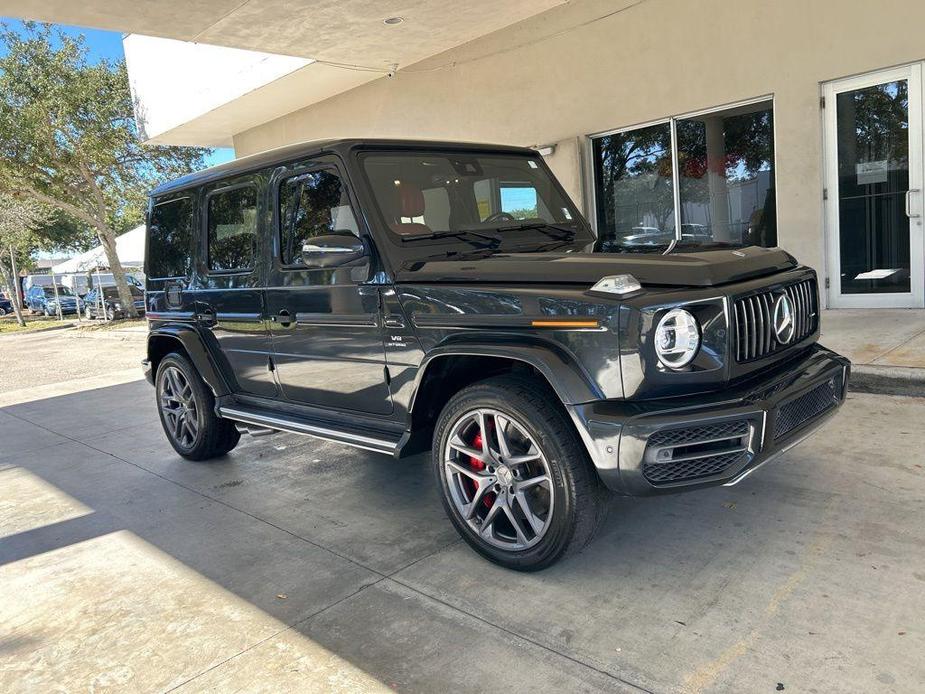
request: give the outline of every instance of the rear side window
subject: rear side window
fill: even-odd
[[[283,180],[279,187],[280,250],[281,261],[284,266],[301,266],[302,245],[307,241],[320,235],[349,234],[360,236],[346,189],[339,175],[333,170],[325,169],[305,173]]]
[[[148,240],[148,261],[145,273],[152,279],[159,279],[189,277],[191,270],[192,228],[193,219],[192,203],[189,198],[181,198],[155,204],[153,208],[150,221]]]
[[[251,186],[243,186],[216,192],[209,196],[207,205],[208,261],[209,270],[215,272],[252,270],[255,264],[257,235],[257,190]]]

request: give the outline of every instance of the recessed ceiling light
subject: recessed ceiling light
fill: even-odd
[[[383,20],[383,23],[387,25],[396,25],[401,23],[405,20],[399,16],[390,17]]]

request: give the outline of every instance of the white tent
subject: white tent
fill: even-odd
[[[117,237],[116,242],[117,253],[123,267],[142,267],[144,263],[145,239],[145,226],[141,225]],[[103,247],[101,245],[50,268],[54,274],[65,274],[83,272],[99,269],[110,269]]]

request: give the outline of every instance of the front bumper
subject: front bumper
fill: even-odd
[[[833,415],[843,403],[850,371],[850,361],[817,344],[805,356],[778,367],[762,379],[717,393],[667,400],[632,402],[601,401],[569,407],[575,422],[603,482],[614,491],[629,496],[660,494],[735,483],[805,438]]]

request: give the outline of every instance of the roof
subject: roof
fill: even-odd
[[[280,164],[324,152],[335,152],[343,154],[355,149],[436,150],[446,150],[535,154],[535,149],[505,145],[429,140],[375,139],[349,138],[307,141],[284,146],[231,161],[193,173],[160,185],[151,191],[150,196],[155,197]]]

